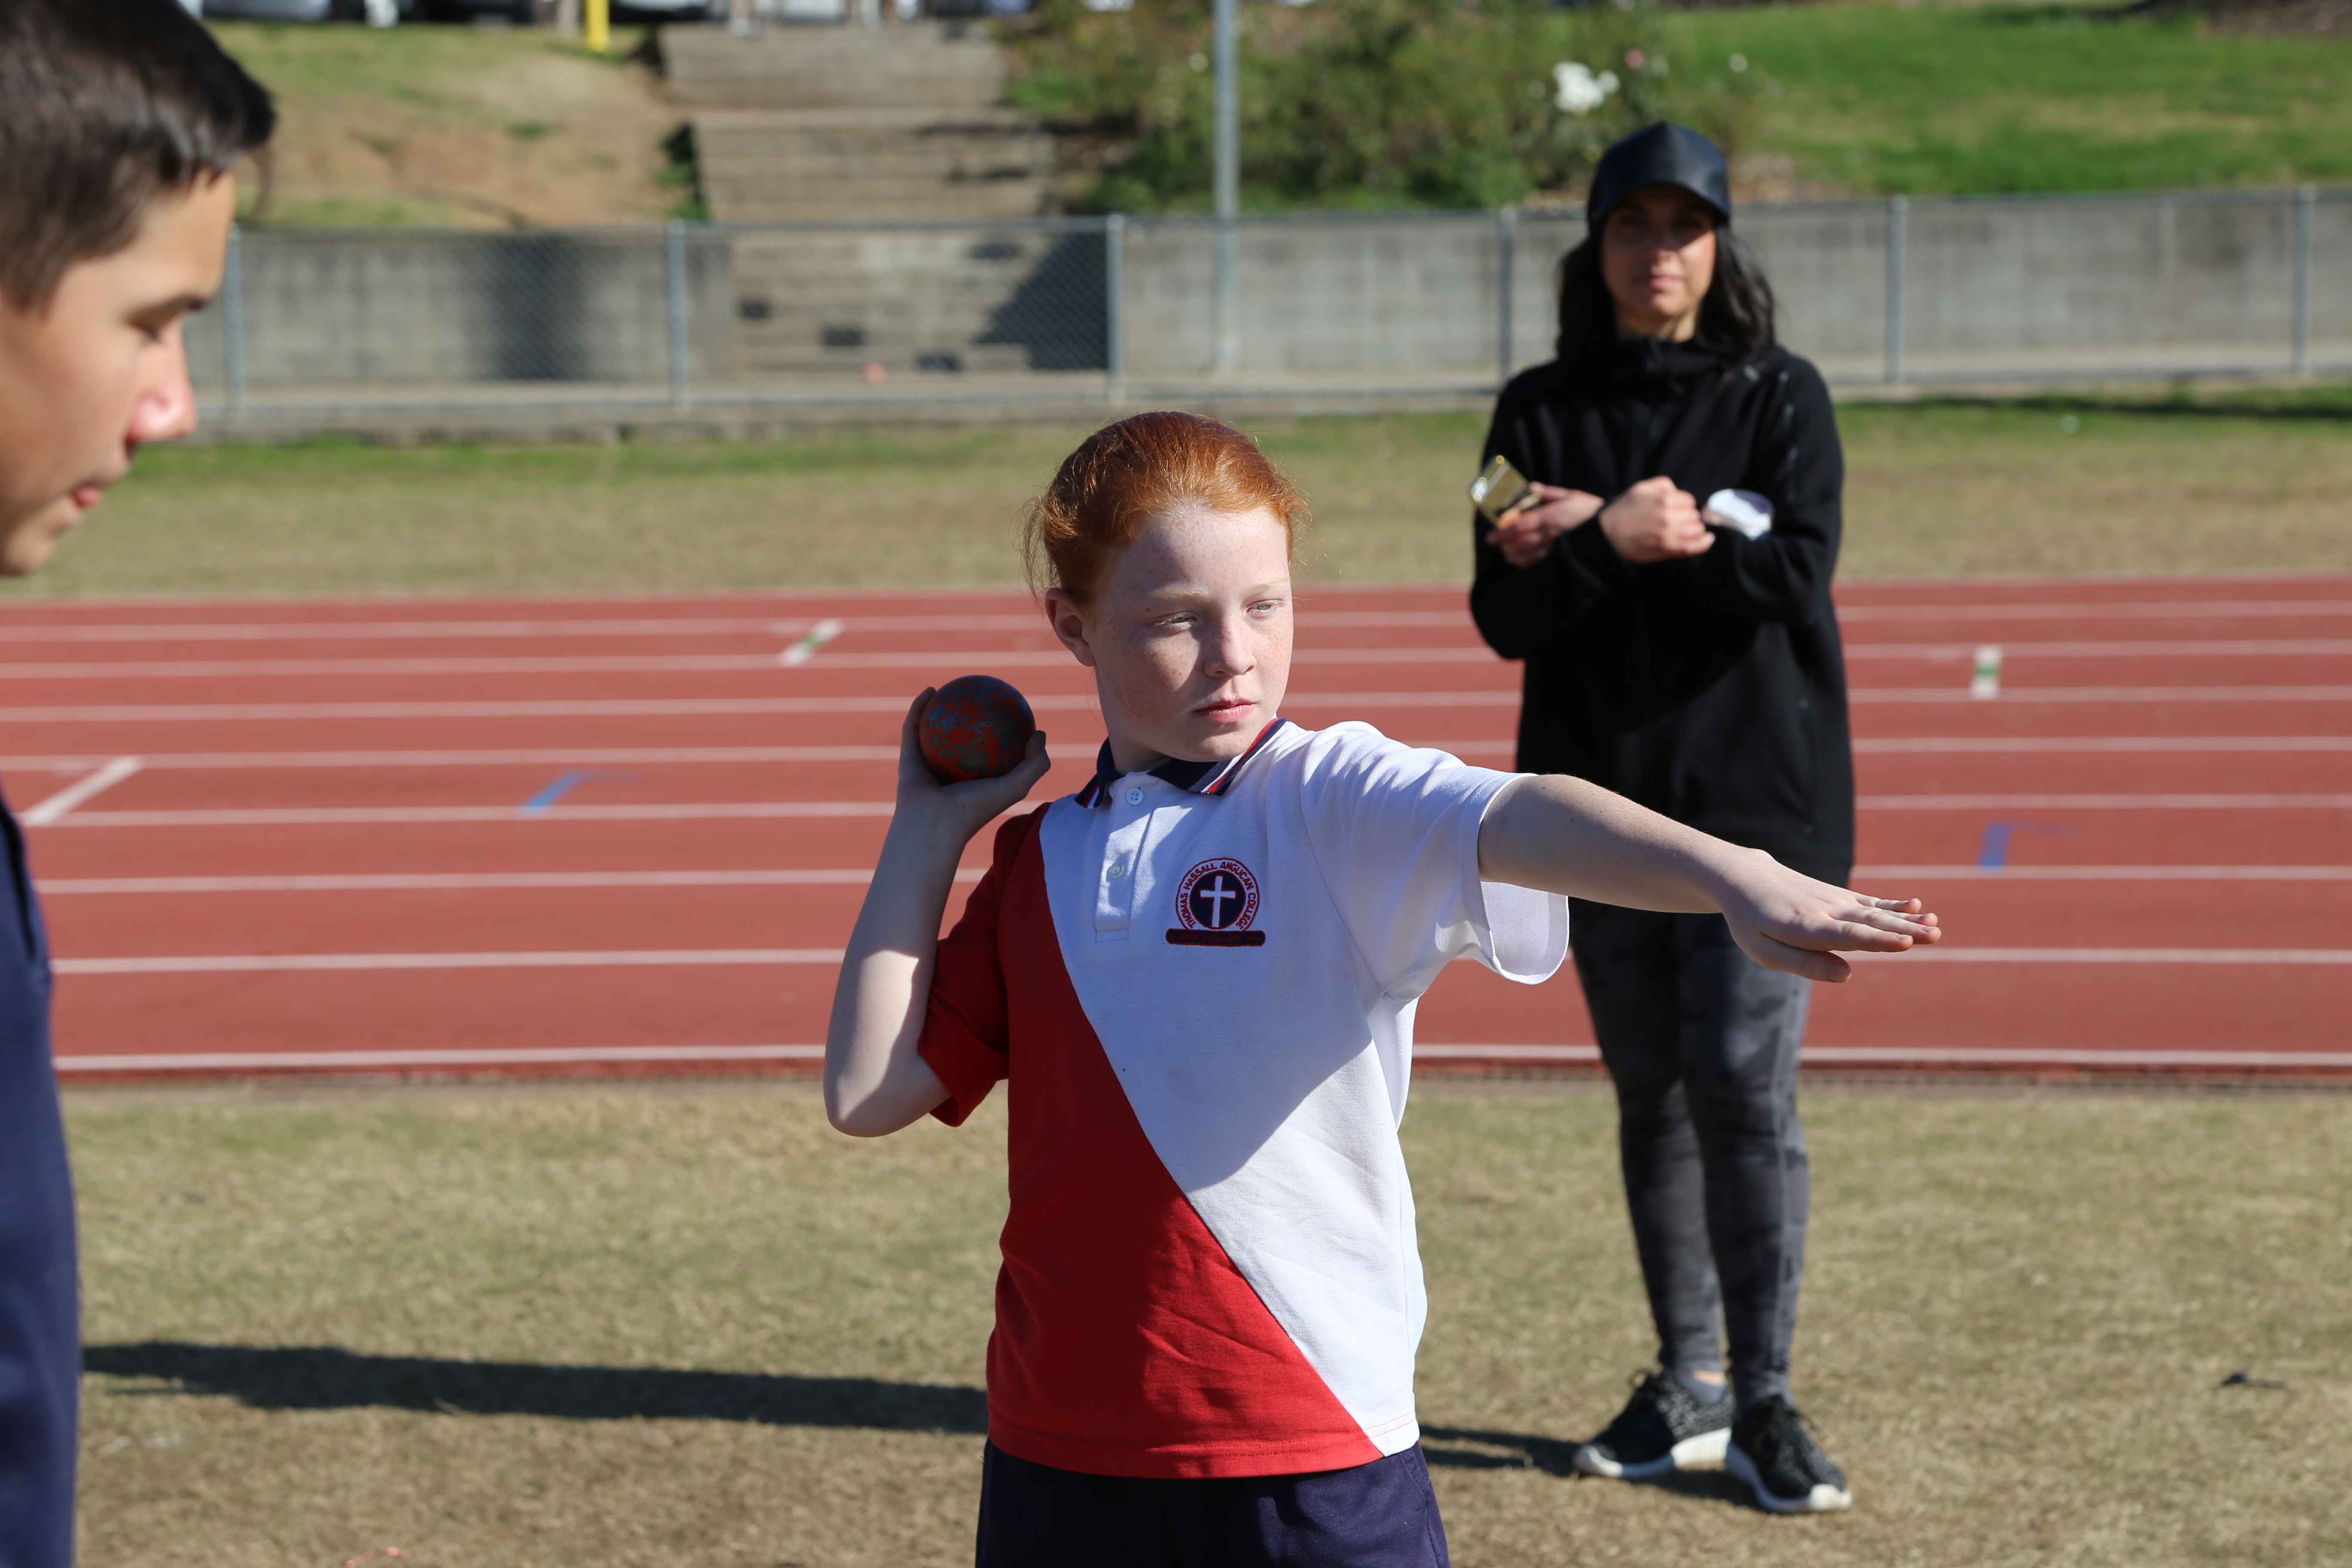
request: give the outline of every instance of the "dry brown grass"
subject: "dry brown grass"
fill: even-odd
[[[351,445],[157,450],[22,594],[636,590],[988,584],[1019,580],[1014,537],[1023,509],[1085,426],[827,434],[762,443],[392,449]],[[2153,406],[1848,406],[1842,413],[1851,469],[1846,576],[1998,572],[2168,572],[2352,568],[2352,445],[2342,411],[2212,413]],[[1254,427],[1312,497],[1320,519],[1305,563],[1308,577],[1338,581],[1465,581],[1469,566],[1464,477],[1474,470],[1484,422],[1473,415],[1428,415],[1254,422]],[[877,503],[875,475],[891,482]]]
[[[74,1095],[70,1106],[86,1226],[89,1342],[82,1560],[86,1565],[331,1563],[389,1544],[434,1565],[915,1565],[969,1562],[994,1232],[1002,1215],[1001,1100],[961,1134],[929,1125],[871,1144],[835,1137],[803,1087]],[[2352,1436],[2352,1098],[1815,1090],[1808,1104],[1818,1191],[1798,1391],[1857,1490],[1852,1515],[1791,1521],[1760,1514],[1713,1473],[1663,1489],[1565,1479],[1562,1442],[1597,1427],[1651,1349],[1615,1179],[1610,1103],[1592,1088],[1423,1085],[1407,1122],[1433,1297],[1421,1400],[1457,1561],[1468,1568],[1681,1560],[1757,1564],[2314,1564],[2352,1558],[2342,1456]],[[2217,1387],[2238,1369],[2284,1387]]]
[[[648,223],[666,217],[682,193],[661,184],[663,138],[684,120],[650,70],[589,55],[575,43],[541,30],[410,26],[387,31],[221,21],[213,26],[223,46],[273,91],[282,114],[272,153],[272,198],[261,219],[276,226],[507,228]]]

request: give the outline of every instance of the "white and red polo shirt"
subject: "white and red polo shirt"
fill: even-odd
[[[1009,1213],[988,1362],[991,1440],[1016,1458],[1091,1474],[1166,1478],[1288,1474],[1359,1466],[1416,1443],[1412,1365],[1426,1311],[1412,1196],[1399,1142],[1417,1001],[1447,962],[1465,955],[1530,984],[1554,973],[1568,949],[1566,900],[1478,878],[1480,820],[1511,776],[1393,742],[1362,723],[1310,732],[1276,719],[1242,758],[1117,775],[1108,752],[1088,788],[1003,826],[992,866],[940,950],[919,1050],[951,1094],[934,1114],[959,1124],[1000,1079],[1010,1080]]]

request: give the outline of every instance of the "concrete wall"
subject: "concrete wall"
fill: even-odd
[[[2297,211],[2291,191],[2110,198],[1917,201],[1904,218],[1903,331],[1906,371],[1915,379],[2285,369],[2290,355]],[[892,374],[1002,380],[1015,397],[1023,377],[1103,372],[1109,350],[1107,241],[1098,224],[1014,222],[801,229],[697,228],[687,246],[691,380],[712,393]],[[478,235],[259,234],[242,240],[244,360],[247,390],[666,382],[668,374],[667,257],[659,232]],[[1411,384],[1496,374],[1507,287],[1514,364],[1549,357],[1556,262],[1583,234],[1575,213],[1525,213],[1515,219],[1508,280],[1503,277],[1503,226],[1493,213],[1246,219],[1239,228],[1239,374],[1270,381]],[[1778,294],[1783,339],[1839,380],[1879,379],[1887,359],[1890,205],[1868,202],[1752,209],[1738,219]],[[1190,218],[1129,221],[1122,253],[1124,368],[1130,383],[1184,382],[1214,368],[1214,224]],[[2352,366],[2352,191],[2331,191],[2311,208],[2311,331],[2315,362]],[[191,330],[193,366],[204,384],[225,379],[221,310]]]
[[[667,247],[662,233],[550,232],[507,236],[434,234],[271,234],[241,236],[238,250],[245,374],[248,385],[364,386],[486,382],[666,382],[669,374]],[[687,248],[690,371],[696,377],[732,377],[735,294],[730,246],[691,235]],[[226,308],[218,302],[190,327],[191,368],[202,384],[226,381]]]

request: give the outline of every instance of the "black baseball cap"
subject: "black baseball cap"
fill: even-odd
[[[1609,148],[1597,165],[1587,205],[1588,224],[1596,231],[1610,211],[1633,192],[1653,184],[1668,184],[1685,189],[1715,208],[1720,221],[1728,222],[1732,214],[1727,159],[1707,137],[1680,125],[1661,121],[1622,139]]]

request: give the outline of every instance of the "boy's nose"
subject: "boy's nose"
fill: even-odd
[[[154,363],[139,387],[125,433],[126,443],[134,448],[139,445],[178,438],[193,432],[198,426],[197,408],[187,367],[184,335],[176,323],[154,354]]]

